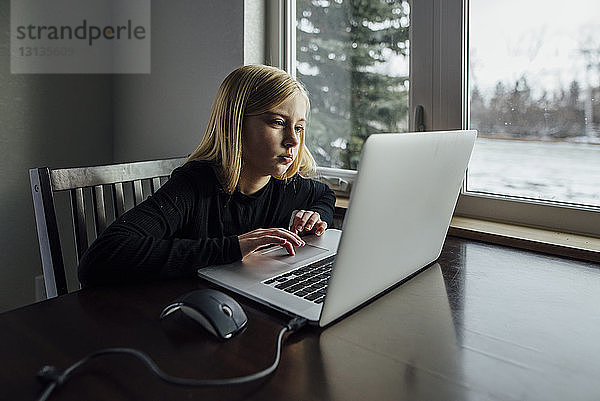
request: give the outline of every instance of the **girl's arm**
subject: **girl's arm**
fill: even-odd
[[[229,263],[242,258],[237,236],[200,239],[184,239],[174,237],[193,217],[199,203],[198,188],[194,188],[189,179],[182,174],[175,175],[152,196],[120,217],[102,233],[83,255],[78,270],[79,281],[84,285],[121,281],[192,276],[199,267],[215,264]]]

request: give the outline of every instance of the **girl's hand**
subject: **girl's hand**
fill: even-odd
[[[327,227],[327,223],[321,220],[319,213],[312,211],[301,210],[296,212],[293,218],[292,224],[290,226],[292,231],[297,234],[302,233],[307,234],[314,230],[314,234],[318,236],[322,235],[325,231]]]
[[[242,258],[243,258],[260,248],[270,245],[279,245],[286,249],[290,255],[295,255],[294,246],[302,246],[306,244],[297,234],[282,228],[268,228],[264,229],[260,228],[238,236]]]

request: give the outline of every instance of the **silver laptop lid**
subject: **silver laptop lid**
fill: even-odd
[[[371,135],[363,146],[358,172],[350,198],[350,204],[344,221],[343,232],[335,264],[319,322],[320,327],[326,325],[374,297],[434,261],[439,257],[475,141],[476,131],[456,131]]]

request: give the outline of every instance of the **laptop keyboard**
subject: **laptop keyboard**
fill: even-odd
[[[336,254],[327,258],[285,273],[262,282],[265,284],[280,290],[321,305],[324,300],[328,283],[331,275],[332,268]]]

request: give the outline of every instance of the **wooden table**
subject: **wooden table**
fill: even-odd
[[[327,329],[306,328],[287,337],[279,369],[267,379],[235,387],[200,389],[172,387],[153,377],[139,361],[128,356],[114,355],[93,361],[74,374],[71,380],[52,395],[51,400],[444,400],[599,400],[600,396],[600,265],[592,264],[456,238],[448,237],[440,260],[419,275]],[[36,400],[42,388],[34,374],[44,363],[65,367],[94,350],[107,347],[133,347],[145,351],[169,374],[193,378],[222,378],[253,373],[271,364],[277,334],[287,318],[239,297],[249,317],[248,329],[227,342],[220,342],[185,318],[158,320],[161,309],[179,295],[208,285],[198,280],[178,280],[166,282],[86,289],[0,315],[1,400]]]

